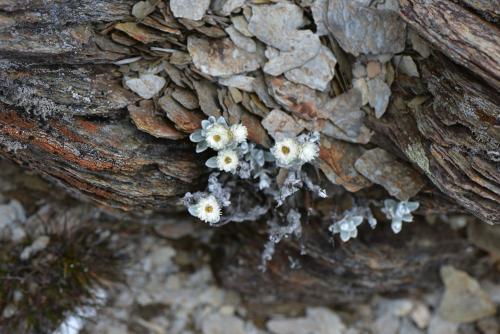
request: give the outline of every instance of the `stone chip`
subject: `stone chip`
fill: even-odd
[[[406,201],[417,194],[421,190],[425,184],[425,180],[419,173],[409,166],[399,160],[394,156],[379,147],[365,152],[354,164],[357,171],[371,181],[382,186],[393,196],[402,201]]]
[[[445,285],[445,292],[438,310],[443,319],[456,323],[466,323],[475,321],[496,314],[496,308],[490,298],[481,288],[479,284],[475,279],[471,277],[465,272],[456,269],[451,266],[445,266],[441,268],[441,276]]]
[[[170,0],[170,8],[174,16],[180,18],[184,18],[192,20],[201,20],[206,12],[210,5],[210,0]]]
[[[251,53],[239,48],[228,38],[209,40],[196,37],[192,35],[188,37],[188,49],[194,64],[202,73],[212,76],[230,76],[236,74],[253,71],[260,67],[264,60],[263,55],[257,53]]]

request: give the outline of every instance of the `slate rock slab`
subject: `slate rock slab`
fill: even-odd
[[[393,196],[402,201],[406,201],[417,194],[425,184],[424,178],[412,168],[399,160],[394,156],[382,149],[377,148],[365,152],[354,164],[356,170],[372,182],[382,186]]]
[[[471,277],[465,272],[456,269],[451,266],[445,266],[441,268],[441,276],[445,285],[445,292],[439,308],[439,313],[443,319],[457,323],[464,323],[471,322],[496,314],[496,308],[490,298],[481,288],[479,284],[475,279]]]
[[[210,40],[200,38],[193,36],[189,36],[188,41],[188,50],[194,64],[202,73],[213,76],[227,76],[256,70],[260,67],[264,60],[262,55],[257,52],[251,53],[239,48],[228,38]]]
[[[389,10],[380,10],[368,7],[358,1],[348,0],[330,0],[327,15],[327,27],[334,36],[344,50],[354,55],[365,54],[393,54],[403,51],[405,44],[405,24],[399,17],[397,13]]]

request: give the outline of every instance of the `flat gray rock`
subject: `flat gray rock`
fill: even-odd
[[[158,93],[159,93],[166,83],[166,81],[163,77],[152,74],[142,74],[137,78],[130,78],[125,80],[125,85],[131,90],[137,94],[144,99],[150,99]]]
[[[368,95],[368,102],[371,107],[375,109],[375,116],[378,118],[382,117],[386,110],[388,106],[391,93],[390,87],[379,77],[375,78],[367,81]]]
[[[319,54],[321,43],[318,36],[313,33],[309,30],[300,30],[302,31],[297,31],[290,37],[288,37],[289,42],[294,46],[292,51],[287,51],[271,52],[265,53],[269,60],[264,66],[263,71],[276,77],[277,76],[285,72],[299,67],[305,64]],[[297,78],[297,74],[292,77]],[[313,81],[310,77],[309,82]]]
[[[206,12],[210,5],[210,0],[170,0],[170,8],[174,16],[180,18],[184,18],[192,20],[201,20]]]
[[[338,139],[345,140],[347,136],[349,142],[365,144],[369,142],[372,135],[372,133],[364,124],[365,113],[361,110],[362,102],[362,94],[356,89],[350,89],[349,91],[328,101],[321,110],[321,117],[330,120],[342,133],[342,138],[338,135],[333,136]]]
[[[319,307],[317,308],[308,308],[305,317],[295,318],[282,318],[272,319],[267,323],[267,327],[270,332],[274,334],[303,334],[307,333],[322,334],[342,334],[346,329],[339,316],[326,308]]]
[[[491,299],[481,288],[479,284],[475,279],[471,277],[465,272],[456,269],[451,266],[445,266],[441,268],[441,276],[445,285],[445,292],[439,308],[439,313],[443,319],[457,323],[462,323],[473,322],[486,317],[496,314],[496,308]]]
[[[189,36],[188,41],[188,50],[195,66],[203,73],[212,76],[228,76],[256,70],[260,67],[264,60],[263,55],[257,53],[251,53],[239,48],[228,38],[219,39],[213,40],[203,39],[193,36]]]
[[[425,185],[425,181],[421,175],[412,168],[399,160],[394,156],[380,148],[376,148],[365,152],[354,164],[357,171],[372,182],[382,186],[393,196],[402,201],[406,201],[417,194]]]
[[[292,35],[297,29],[305,24],[305,21],[302,9],[294,4],[284,2],[270,5],[258,5],[252,6],[252,15],[248,25],[248,29],[253,35],[266,44],[283,51],[291,51],[295,43],[290,40]]]
[[[249,76],[239,75],[235,75],[233,76],[219,79],[219,84],[230,87],[238,88],[239,89],[248,92],[252,92],[254,91],[253,87],[253,83],[255,80],[255,78]]]
[[[305,128],[293,119],[294,118],[285,112],[278,109],[273,109],[262,121],[262,125],[275,140],[279,140],[285,138],[293,138],[297,136]]]
[[[365,54],[394,54],[403,51],[405,44],[406,28],[405,23],[401,20],[396,12],[385,9],[375,9],[367,6],[366,2],[347,0],[330,0],[327,15],[327,27],[334,36],[344,50],[354,55]]]
[[[313,58],[300,67],[293,69],[285,73],[285,77],[289,80],[293,82],[305,85],[313,89],[324,91],[327,87],[329,83],[333,78],[335,73],[335,66],[337,61],[333,53],[327,47],[322,45],[320,48],[319,53]]]
[[[247,37],[240,32],[232,25],[225,29],[226,32],[234,43],[238,47],[248,52],[252,53],[256,52],[257,48],[255,41],[251,38]]]

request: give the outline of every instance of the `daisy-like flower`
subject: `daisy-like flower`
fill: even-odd
[[[309,162],[313,160],[318,156],[319,152],[319,148],[317,144],[316,143],[306,142],[301,145],[299,151],[299,159],[303,161],[304,162]]]
[[[238,157],[235,151],[231,150],[223,150],[218,152],[217,159],[217,167],[221,170],[227,172],[234,172],[238,166],[238,161],[239,163]]]
[[[219,124],[215,124],[207,131],[206,136],[206,140],[208,147],[218,151],[222,149],[227,146],[231,139],[229,131],[225,126]]]
[[[242,124],[235,124],[230,127],[230,131],[233,139],[236,143],[241,143],[247,140],[248,132],[247,127]]]
[[[196,217],[205,222],[210,223],[217,223],[220,219],[221,213],[221,209],[219,204],[214,196],[212,195],[207,197],[200,199],[198,203],[197,202],[196,207],[195,214],[196,212]]]
[[[279,163],[286,165],[290,164],[297,159],[299,152],[299,146],[295,139],[288,138],[276,142],[274,147],[270,150]]]

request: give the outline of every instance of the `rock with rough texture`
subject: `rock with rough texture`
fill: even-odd
[[[428,306],[422,303],[417,303],[414,307],[410,314],[410,316],[414,323],[421,329],[427,328],[428,327],[431,320],[431,314],[429,309]]]
[[[319,53],[313,58],[300,67],[285,72],[285,77],[289,80],[296,83],[305,85],[313,89],[324,91],[327,87],[328,83],[333,79],[335,72],[336,59],[332,52],[325,46],[321,46]]]
[[[321,109],[321,117],[330,120],[347,138],[338,138],[352,142],[365,144],[369,142],[372,135],[372,133],[364,124],[365,113],[361,110],[362,102],[362,97],[357,89],[352,89],[328,101]]]
[[[238,88],[239,89],[248,92],[253,92],[254,90],[253,82],[255,81],[255,78],[253,77],[241,75],[235,75],[225,78],[223,78],[219,79],[219,84],[230,87]]]
[[[445,266],[441,268],[441,276],[445,285],[445,292],[439,308],[439,313],[442,318],[449,321],[457,323],[464,323],[471,322],[496,314],[496,308],[490,298],[481,288],[479,284],[475,279],[471,277],[465,272],[456,269],[451,266]]]
[[[305,21],[302,9],[294,4],[283,2],[275,4],[252,6],[252,16],[249,21],[248,29],[253,35],[266,44],[282,51],[291,51],[296,42],[292,38],[299,28],[305,24]]]
[[[421,190],[425,184],[425,179],[411,167],[400,161],[394,156],[379,147],[365,152],[354,164],[357,171],[374,183],[381,185],[393,196],[402,201],[406,201],[417,194]]]
[[[141,20],[148,16],[149,15],[155,10],[155,6],[153,5],[148,1],[140,1],[135,4],[132,9],[132,15],[137,18]]]
[[[367,81],[368,93],[368,101],[371,107],[375,108],[375,114],[377,118],[380,118],[385,112],[388,106],[391,93],[389,86],[381,78],[377,77]]]
[[[349,191],[355,192],[371,185],[372,183],[362,175],[355,170],[354,164],[357,159],[364,153],[364,149],[356,145],[323,137],[321,140],[320,151],[320,168],[331,183],[341,185]]]
[[[188,39],[188,50],[194,64],[202,73],[213,76],[227,76],[256,70],[260,67],[264,57],[258,53],[250,53],[237,47],[229,38],[210,40],[199,38],[191,35]]]
[[[205,117],[201,112],[197,111],[188,110],[178,103],[170,96],[164,95],[160,100],[159,98],[158,103],[162,109],[166,114],[167,118],[171,120],[175,124],[176,128],[184,132],[191,133],[200,128],[201,126],[201,122]]]
[[[459,331],[458,330],[459,325],[455,323],[449,322],[443,319],[438,315],[436,315],[431,319],[427,333],[430,334],[455,334]]]
[[[325,20],[328,7],[328,1],[326,0],[314,0],[314,1],[311,6],[311,10],[315,24],[317,29],[316,33],[320,36],[328,35],[328,30],[326,26]]]
[[[152,74],[143,74],[136,78],[131,78],[124,80],[127,87],[144,99],[150,99],[154,96],[159,93],[164,86],[166,82],[165,78]]]
[[[231,17],[231,21],[233,24],[234,28],[238,31],[243,35],[247,37],[253,37],[253,35],[248,29],[248,22],[246,19],[243,15],[236,15],[238,16],[233,16]]]
[[[148,44],[156,42],[160,42],[165,40],[165,37],[155,33],[143,26],[133,22],[122,22],[124,23],[119,23],[114,26],[114,28],[125,33],[130,37],[144,44]]]
[[[467,233],[469,241],[478,247],[493,254],[497,257],[500,257],[500,226],[496,225],[492,225],[482,224],[475,222],[471,222],[473,223],[468,224]]]
[[[318,36],[308,30],[296,31],[292,36],[286,37],[292,47],[290,51],[267,52],[266,55],[269,60],[264,66],[264,72],[276,76],[299,67],[305,64],[316,56],[317,56],[321,48],[321,43]]]
[[[257,46],[254,40],[251,38],[244,35],[240,32],[232,25],[225,29],[226,32],[236,46],[248,52],[252,53],[257,51]]]
[[[170,0],[170,8],[174,16],[180,18],[184,18],[192,20],[201,20],[206,12],[210,5],[210,0]]]
[[[243,125],[247,127],[248,131],[248,138],[249,140],[267,148],[271,147],[271,140],[265,129],[263,127],[261,123],[259,118],[249,113],[250,112],[243,111],[241,115],[241,119],[240,120]]]
[[[198,98],[196,96],[191,90],[186,89],[177,87],[172,91],[171,96],[178,102],[183,106],[188,109],[191,110],[198,108],[199,106]]]
[[[203,334],[245,334],[244,322],[239,318],[235,316],[231,315],[225,315],[218,313],[214,313],[204,318],[201,326]]]
[[[217,117],[221,116],[220,107],[218,103],[217,90],[216,86],[208,80],[203,80],[199,81],[193,81],[193,85],[197,95],[201,109],[205,115]]]
[[[186,135],[180,132],[168,124],[166,119],[164,119],[159,115],[155,113],[153,101],[144,100],[139,103],[139,106],[133,105],[128,105],[128,110],[133,123],[135,124],[138,129],[158,138],[172,139],[175,140],[184,138]]]
[[[326,308],[317,307],[319,308],[308,308],[306,312],[306,317],[296,318],[286,318],[282,319],[278,318],[273,318],[267,323],[267,327],[270,332],[274,334],[302,334],[306,333],[323,334],[342,334],[346,329],[339,316]]]
[[[329,4],[327,15],[327,26],[329,30],[334,36],[344,50],[355,55],[364,54],[394,54],[403,51],[405,44],[405,24],[399,17],[397,13],[389,10],[380,10],[368,7],[366,2],[347,0],[331,0]]]
[[[317,118],[320,114],[320,110],[328,97],[324,94],[318,92],[306,86],[293,83],[282,77],[268,77],[266,81],[270,95],[281,105],[287,110],[293,113],[299,117],[306,120],[311,120]]]
[[[393,59],[393,63],[397,70],[398,71],[406,75],[413,77],[419,77],[419,72],[415,62],[410,56],[395,56]]]
[[[284,138],[293,138],[299,134],[299,133],[305,128],[298,123],[288,114],[278,109],[274,109],[262,120],[262,124],[271,136],[276,140]]]

